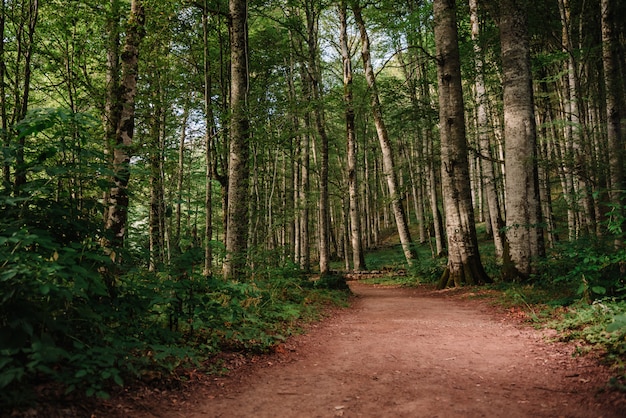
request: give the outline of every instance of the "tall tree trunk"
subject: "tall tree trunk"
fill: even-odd
[[[440,132],[441,138],[442,182],[445,210],[446,227],[448,240],[448,263],[439,283],[439,287],[481,284],[491,281],[484,270],[479,254],[471,195],[464,114],[463,93],[461,83],[460,60],[457,35],[455,5],[454,0],[435,0],[433,4],[434,14],[434,30],[436,49],[439,91]]]
[[[351,56],[348,45],[347,26],[347,6],[345,0],[341,4],[339,9],[340,23],[340,40],[343,65],[344,98],[346,125],[347,149],[347,169],[349,200],[350,238],[352,250],[352,261],[353,269],[357,271],[365,270],[366,268],[361,236],[361,232],[357,170],[357,155],[354,106],[353,101],[352,73]]]
[[[587,190],[587,172],[586,168],[587,160],[583,155],[584,143],[583,130],[581,126],[579,103],[577,90],[578,76],[575,59],[576,52],[571,38],[572,22],[569,0],[559,0],[559,6],[562,28],[562,48],[567,57],[565,67],[565,74],[563,78],[563,103],[565,123],[564,127],[565,135],[565,159],[567,189],[563,192],[568,204],[568,223],[570,240],[576,239],[582,231],[581,230],[591,222],[591,207]]]
[[[318,226],[319,240],[319,258],[320,274],[325,276],[330,270],[330,213],[328,183],[329,160],[328,137],[325,126],[324,109],[321,92],[321,71],[319,67],[318,22],[320,13],[317,9],[317,0],[305,0],[307,26],[308,68],[308,77],[313,100],[315,124],[320,140],[321,159],[319,173],[320,178],[319,187],[319,222]]]
[[[411,185],[411,191],[413,198],[416,216],[418,224],[419,242],[422,244],[426,242],[428,238],[427,227],[424,206],[424,180],[425,172],[424,167],[426,159],[424,157],[424,128],[422,123],[418,123],[417,131],[414,133],[413,138],[408,145],[408,149],[406,157],[409,167],[409,174]],[[421,105],[417,95],[419,79],[419,68],[417,63],[407,63],[401,44],[398,41],[395,47],[395,52],[402,69],[403,74],[408,86],[411,105],[415,112],[415,119],[420,120],[421,118],[419,110]],[[419,57],[409,54],[410,61],[418,61]]]
[[[11,125],[14,124],[25,117],[28,111],[30,95],[32,69],[31,65],[34,49],[34,37],[39,13],[38,0],[28,0],[28,14],[24,17],[27,27],[20,27],[17,36],[18,47],[16,64],[16,73],[14,76],[14,90],[15,98],[13,119]],[[26,167],[24,166],[25,136],[21,135],[18,139],[15,163],[15,171],[14,188],[18,194],[20,187],[26,183]],[[24,65],[23,79],[20,84],[19,65],[23,54]],[[27,34],[21,35],[25,28]]]
[[[231,65],[230,120],[230,148],[229,152],[228,177],[227,227],[226,236],[226,255],[223,268],[224,278],[236,280],[245,275],[249,215],[248,206],[249,162],[249,122],[247,112],[248,80],[247,33],[247,0],[229,0],[231,48],[230,46]]]
[[[189,110],[190,104],[186,101],[184,106],[182,118],[182,124],[178,147],[178,161],[176,177],[176,195],[175,220],[174,243],[177,252],[180,251],[180,246],[181,230],[183,186],[184,182],[185,159],[185,155],[187,132],[187,126],[189,119]]]
[[[425,131],[425,136],[424,140],[425,146],[425,152],[427,163],[427,188],[429,192],[431,213],[433,217],[433,228],[435,240],[435,248],[433,252],[436,257],[440,257],[446,255],[446,239],[445,235],[443,217],[439,208],[440,196],[440,185],[438,173],[441,173],[441,163],[438,158],[438,154],[435,148],[435,144],[433,131],[435,127],[433,123],[427,121],[428,125]],[[426,69],[424,63],[421,72],[424,80],[422,84],[422,99],[430,105],[431,101],[431,96],[429,91],[430,87],[426,81]]]
[[[0,144],[3,148],[3,153],[8,151],[9,146],[10,148],[10,138],[7,130],[8,126],[7,115],[6,78],[7,71],[5,57],[5,42],[6,0],[0,0],[0,72]],[[3,187],[7,192],[11,186],[10,164],[6,159],[3,159],[2,168],[2,181]]]
[[[506,181],[506,217],[507,235],[511,264],[505,259],[505,275],[509,278],[527,279],[535,271],[534,260],[545,253],[541,226],[537,163],[536,131],[528,35],[526,13],[515,0],[503,0],[500,4],[499,24],[501,41],[502,58]]]
[[[152,101],[154,105],[153,111],[151,116],[150,139],[150,192],[149,235],[149,248],[150,256],[149,271],[155,271],[164,262],[165,258],[164,226],[165,212],[165,195],[164,191],[163,154],[164,150],[163,135],[163,128],[164,106],[160,76],[156,75],[154,79],[156,86],[152,86],[154,90]]]
[[[614,206],[615,216],[612,223],[615,232],[623,230],[624,216],[626,209],[626,190],[624,169],[625,151],[622,135],[621,118],[622,108],[623,87],[619,81],[619,69],[616,56],[616,51],[618,43],[613,29],[615,15],[612,10],[615,6],[616,1],[606,0],[601,0],[602,53],[606,96],[607,128],[607,133],[609,152],[610,184],[609,190],[611,202]],[[617,233],[615,240],[615,247],[622,247],[624,242],[623,233]]]
[[[362,16],[361,7],[356,0],[352,6],[356,22],[359,28],[362,46],[362,58],[367,82],[370,89],[372,112],[383,157],[383,169],[389,192],[392,209],[403,251],[408,265],[412,266],[417,256],[410,234],[402,202],[402,197],[398,189],[398,183],[395,170],[393,152],[387,129],[383,119],[382,106],[380,102],[374,73],[371,61],[370,52],[370,42]]]
[[[309,204],[308,198],[310,187],[309,170],[310,172],[310,138],[308,132],[302,136],[301,151],[301,169],[299,193],[299,202],[301,206],[300,229],[300,262],[299,264],[302,270],[306,272],[310,270],[311,266],[310,251]],[[305,121],[306,126],[310,124]]]
[[[121,110],[120,105],[119,83],[120,73],[120,25],[119,23],[121,15],[120,6],[120,0],[109,0],[110,8],[107,14],[106,23],[106,31],[107,35],[106,44],[106,64],[105,87],[105,97],[103,121],[105,136],[105,146],[104,151],[107,156],[111,156],[116,143],[116,134]],[[105,206],[103,216],[105,224],[108,220],[108,206]],[[103,201],[108,203],[109,199],[109,189],[103,193]]]
[[[126,30],[126,37],[124,49],[121,58],[121,65],[122,75],[116,102],[121,107],[116,131],[113,158],[114,184],[109,191],[107,217],[105,227],[111,233],[110,242],[106,245],[115,251],[123,246],[126,233],[129,200],[127,188],[130,177],[130,161],[133,142],[135,111],[135,97],[137,90],[139,47],[144,34],[144,22],[145,18],[142,0],[132,0],[128,24]]]
[[[215,169],[214,165],[213,146],[217,133],[216,131],[212,100],[212,81],[209,51],[209,43],[208,0],[204,0],[204,5],[202,18],[203,32],[203,62],[204,90],[205,132],[205,142],[204,146],[205,156],[205,193],[204,206],[205,216],[204,239],[204,259],[203,276],[209,276],[212,274],[213,262],[212,245],[213,225],[213,216],[212,212],[213,200],[212,194],[213,192],[212,180]]]
[[[480,153],[483,158],[482,170],[485,193],[495,249],[495,255],[499,260],[503,259],[505,238],[504,235],[504,222],[501,215],[496,186],[496,179],[493,166],[493,160],[489,135],[490,127],[487,114],[486,91],[483,74],[483,53],[478,41],[479,33],[479,20],[477,0],[470,0],[469,2],[471,17],[471,35],[474,43],[475,63],[476,74],[475,79],[475,84],[477,127]]]

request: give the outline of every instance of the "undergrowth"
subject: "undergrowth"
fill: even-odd
[[[226,281],[218,276],[204,277],[199,271],[201,251],[192,249],[177,256],[169,266],[151,273],[128,257],[123,271],[118,271],[113,290],[106,282],[102,272],[114,269],[111,259],[103,253],[98,243],[88,239],[68,239],[36,224],[26,226],[4,223],[0,231],[0,350],[0,409],[33,405],[42,387],[54,388],[60,397],[79,393],[88,396],[108,397],[115,388],[152,375],[167,380],[178,368],[199,367],[205,359],[218,352],[228,350],[263,352],[298,332],[302,322],[317,318],[326,304],[344,304],[348,293],[324,283],[313,283],[294,266],[256,263],[255,274],[240,282]],[[265,254],[266,261],[277,259]]]

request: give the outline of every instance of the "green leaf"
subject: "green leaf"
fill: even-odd
[[[108,393],[101,390],[96,392],[96,396],[101,399],[109,399],[110,397],[110,395]],[[88,396],[90,396],[89,394]]]
[[[114,382],[118,385],[120,386],[124,386],[124,384],[123,380],[120,376],[119,374],[114,374],[113,377]]]
[[[614,332],[623,329],[624,327],[626,332],[626,314],[622,314],[614,316],[613,321],[613,322],[606,327],[606,331],[609,332]]]
[[[40,291],[42,295],[47,295],[50,291],[50,286],[47,282],[46,284],[44,284],[40,287]]]
[[[601,286],[592,286],[591,288],[592,292],[596,293],[597,294],[602,295],[606,294],[606,288],[605,288]]]

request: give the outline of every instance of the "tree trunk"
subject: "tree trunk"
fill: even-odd
[[[0,142],[3,148],[8,151],[10,144],[10,138],[7,129],[8,127],[7,114],[6,79],[7,69],[6,70],[5,51],[5,32],[6,10],[5,0],[1,0],[0,7],[0,93]],[[3,187],[6,191],[10,190],[11,185],[10,164],[6,159],[3,159],[2,168],[3,172],[2,177],[2,181]]]
[[[624,170],[625,154],[621,128],[622,105],[621,100],[623,96],[622,87],[618,81],[619,69],[617,64],[616,51],[618,43],[614,34],[613,26],[614,22],[613,18],[615,15],[612,10],[616,2],[609,0],[601,0],[602,53],[606,96],[607,128],[607,135],[609,151],[610,184],[609,191],[609,196],[614,209],[611,228],[616,235],[614,245],[619,248],[623,246],[623,233],[624,215],[626,211],[626,190]]]
[[[106,156],[111,156],[115,147],[116,139],[116,133],[121,110],[119,96],[120,59],[119,55],[120,43],[120,29],[119,25],[120,15],[120,0],[110,0],[110,9],[106,21],[106,31],[107,35],[106,48],[106,53],[105,98],[103,121],[105,136],[104,152]],[[105,224],[108,219],[108,206],[105,205],[103,216]],[[109,202],[109,189],[103,193],[103,202]]]
[[[230,48],[231,64],[230,121],[230,143],[228,173],[227,229],[226,234],[226,253],[223,269],[225,279],[237,280],[245,276],[248,225],[249,219],[248,203],[249,167],[249,122],[247,112],[248,80],[247,33],[247,0],[229,0],[231,44]]]
[[[340,38],[343,66],[344,98],[346,125],[347,149],[347,162],[349,198],[350,238],[352,250],[352,264],[355,271],[366,270],[361,234],[357,170],[357,154],[355,124],[355,115],[353,101],[351,56],[348,45],[347,32],[346,2],[342,1],[339,9],[340,21]]]
[[[24,118],[28,112],[30,93],[32,69],[31,64],[34,48],[34,37],[39,13],[38,0],[28,0],[28,11],[20,25],[27,25],[25,37],[21,35],[25,28],[21,27],[19,31],[17,40],[18,44],[16,72],[14,76],[14,93],[15,97],[14,110],[11,126]],[[14,186],[16,193],[20,193],[19,189],[27,182],[24,156],[25,148],[25,136],[20,134],[17,145],[15,163],[15,173]],[[19,64],[22,58],[22,53],[24,62],[23,67],[23,80],[20,81]]]
[[[361,12],[361,8],[358,2],[354,2],[352,6],[356,22],[359,28],[362,45],[362,59],[364,67],[366,79],[370,90],[372,111],[383,158],[383,169],[389,192],[389,197],[399,236],[403,251],[408,265],[412,266],[417,258],[417,254],[413,245],[408,226],[402,202],[402,197],[398,189],[398,183],[395,170],[393,152],[387,129],[383,119],[382,106],[380,102],[374,73],[371,61],[370,52],[370,42],[362,16]]]
[[[215,168],[213,164],[214,160],[213,151],[215,138],[217,134],[216,131],[212,100],[212,82],[209,52],[209,45],[208,32],[209,28],[208,15],[208,1],[205,0],[204,5],[202,18],[203,32],[203,64],[204,88],[205,132],[205,193],[204,206],[205,216],[204,239],[204,259],[203,276],[211,276],[213,269],[212,238],[213,232],[213,216],[212,211],[213,201],[212,192],[213,194],[212,179]]]
[[[178,162],[176,176],[176,202],[174,218],[175,227],[174,228],[174,245],[177,250],[180,250],[180,242],[182,221],[182,203],[184,179],[185,161],[184,154],[185,156],[186,141],[187,127],[189,115],[189,105],[185,103],[185,107],[183,110],[182,124],[178,147]]]
[[[164,183],[163,162],[164,154],[163,127],[164,108],[160,78],[156,75],[152,102],[154,106],[151,116],[149,161],[150,159],[150,201],[149,224],[149,244],[150,256],[149,271],[155,271],[165,261],[165,232],[164,228],[165,222],[165,202]]]
[[[463,93],[461,84],[460,61],[456,26],[455,5],[454,0],[435,0],[433,4],[434,14],[434,29],[438,69],[439,101],[442,169],[442,182],[445,210],[446,227],[448,240],[448,264],[439,283],[439,288],[453,286],[481,284],[490,281],[481,262],[478,247],[471,194],[464,115]]]
[[[504,253],[504,222],[501,215],[499,201],[497,193],[496,182],[493,165],[493,157],[491,151],[491,146],[489,136],[490,127],[487,114],[486,91],[483,74],[483,66],[482,51],[478,41],[479,34],[478,9],[477,0],[469,0],[471,19],[471,33],[474,44],[475,62],[476,75],[475,84],[477,127],[480,153],[483,158],[482,163],[483,184],[485,189],[485,194],[495,249],[495,254],[497,259],[502,260]]]
[[[328,137],[326,131],[323,104],[321,94],[321,72],[319,66],[318,26],[319,12],[316,8],[316,0],[307,0],[305,4],[306,8],[308,59],[308,75],[313,100],[315,124],[320,140],[321,157],[319,174],[320,178],[319,189],[319,222],[318,226],[319,240],[319,258],[320,274],[325,276],[330,270],[330,219],[328,186],[329,162]]]
[[[500,4],[499,24],[501,41],[503,78],[503,92],[506,178],[506,222],[510,261],[505,267],[505,277],[526,279],[536,271],[533,261],[544,253],[542,230],[540,219],[540,208],[537,165],[536,130],[530,61],[529,42],[525,11],[520,8],[515,0],[503,0]]]
[[[111,235],[108,245],[114,252],[123,246],[126,233],[129,199],[127,189],[130,176],[130,161],[133,143],[135,112],[135,97],[137,90],[139,47],[144,34],[144,12],[142,0],[132,0],[128,25],[126,31],[126,39],[124,49],[121,58],[121,66],[122,74],[120,86],[118,91],[119,95],[116,101],[120,109],[119,119],[117,123],[113,156],[114,184],[109,191],[107,217],[105,226]]]

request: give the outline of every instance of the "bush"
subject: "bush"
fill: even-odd
[[[560,243],[547,257],[540,267],[542,274],[541,279],[555,287],[570,289],[573,295],[584,298],[589,302],[607,297],[611,297],[621,300],[626,299],[626,282],[624,274],[624,266],[626,266],[626,249],[615,250],[611,242],[602,240],[582,239],[573,242]]]

